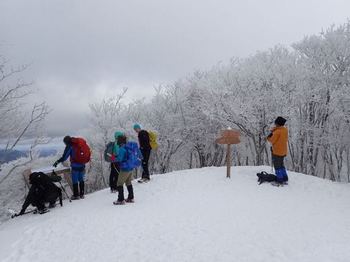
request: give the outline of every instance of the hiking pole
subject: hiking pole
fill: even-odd
[[[61,182],[61,178],[62,180],[61,176],[59,180],[58,178],[55,182],[58,182],[60,184],[61,188],[65,194],[66,196],[69,200],[70,203],[71,201],[71,200],[66,191],[64,187]],[[53,174],[54,176],[59,177],[57,174],[54,170],[53,168],[52,172],[52,176]],[[61,202],[60,203],[61,205]]]
[[[66,191],[61,182],[60,180],[59,183],[61,187],[61,188],[65,194],[66,196],[69,200],[69,202],[73,202],[72,201],[69,197]]]

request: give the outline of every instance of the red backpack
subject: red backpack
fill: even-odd
[[[72,138],[73,155],[71,161],[72,162],[76,163],[85,164],[89,162],[91,157],[91,152],[90,148],[86,142],[83,138]]]

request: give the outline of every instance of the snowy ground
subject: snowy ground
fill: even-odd
[[[28,215],[11,220],[0,226],[0,261],[7,261],[136,261],[178,261],[245,261],[292,262],[313,261],[322,262],[350,261],[350,186],[290,172],[290,185],[280,188],[267,184],[257,185],[255,173],[264,170],[269,171],[269,167],[240,167],[232,169],[232,179],[225,179],[225,168],[209,168],[176,172],[165,175],[153,176],[152,183],[141,185],[134,182],[136,203],[123,206],[113,206],[112,201],[116,199],[116,195],[104,190],[87,196],[85,200],[76,201],[72,203],[66,202],[63,208],[59,207],[44,215]]]

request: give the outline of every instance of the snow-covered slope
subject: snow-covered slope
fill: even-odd
[[[66,202],[63,208],[58,207],[45,215],[26,215],[6,222],[0,228],[0,261],[7,261],[138,261],[250,261],[266,261],[271,262],[294,261],[350,261],[350,186],[346,184],[339,184],[300,174],[290,173],[290,185],[283,187],[274,187],[268,184],[256,185],[256,172],[264,170],[269,171],[269,167],[234,167],[232,171],[232,179],[225,179],[225,168],[210,168],[181,171],[163,175],[154,176],[151,183],[141,185],[134,182],[136,203],[123,206],[112,206],[112,201],[116,199],[116,195],[104,190],[87,196],[85,200],[80,200],[72,203]]]

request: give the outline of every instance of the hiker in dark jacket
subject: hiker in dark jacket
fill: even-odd
[[[151,148],[149,134],[146,130],[142,130],[140,125],[138,124],[134,124],[133,128],[138,135],[139,144],[141,153],[143,158],[142,161],[142,167],[143,171],[142,174],[142,178],[137,182],[141,183],[148,182],[150,181],[150,177],[149,168],[148,164],[151,152]]]
[[[63,162],[70,158],[71,164],[71,175],[73,187],[73,195],[70,200],[76,200],[80,198],[84,199],[84,191],[85,183],[84,185],[85,168],[85,164],[78,163],[74,161],[74,156],[73,158],[74,153],[73,150],[72,141],[73,137],[68,136],[64,137],[63,141],[66,146],[63,154],[61,158],[56,161],[52,166],[57,167],[58,164]]]
[[[288,138],[288,129],[284,126],[287,120],[280,116],[275,119],[275,127],[271,131],[267,139],[272,145],[272,160],[277,178],[277,183],[286,183],[288,180],[288,176],[284,164],[284,159],[287,154]]]
[[[118,162],[117,163],[117,158],[119,150],[119,146],[117,142],[118,141],[118,137],[123,136],[124,136],[123,132],[117,131],[116,131],[114,135],[115,136],[115,140],[113,149],[113,153],[111,159],[111,166],[110,177],[109,181],[110,187],[111,192],[113,193],[117,192],[117,186],[118,176],[120,172],[120,168]]]
[[[39,213],[41,214],[46,212],[46,208],[45,204],[49,202],[49,208],[55,207],[58,197],[62,206],[62,198],[61,189],[56,186],[50,179],[48,176],[41,172],[35,172],[29,175],[29,181],[31,185],[25,201],[19,214],[20,215],[24,214],[28,206],[31,205],[37,208]]]

